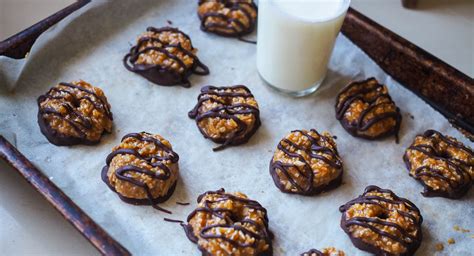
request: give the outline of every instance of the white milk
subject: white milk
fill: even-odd
[[[262,78],[272,86],[285,92],[299,96],[307,94],[316,90],[324,79],[327,69],[327,65],[332,52],[336,37],[340,30],[347,10],[351,0],[260,0],[258,14],[257,66],[258,70]]]

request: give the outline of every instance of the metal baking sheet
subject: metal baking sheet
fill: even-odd
[[[15,82],[16,91],[0,93],[0,128],[17,134],[17,147],[96,222],[134,254],[187,255],[199,253],[196,246],[188,241],[179,225],[162,221],[164,216],[183,220],[195,205],[196,197],[202,192],[223,187],[228,191],[242,191],[267,208],[270,220],[270,229],[275,233],[274,250],[276,255],[295,255],[308,249],[334,246],[344,250],[349,255],[367,255],[354,247],[339,226],[339,206],[362,193],[365,186],[372,184],[391,189],[400,196],[410,199],[420,208],[425,220],[423,225],[424,239],[418,255],[433,255],[436,243],[444,242],[446,246],[441,255],[469,255],[473,242],[471,235],[454,231],[454,225],[473,230],[474,215],[472,190],[461,200],[456,201],[439,198],[424,198],[419,193],[423,188],[408,175],[401,158],[405,149],[416,135],[427,129],[435,129],[461,139],[465,144],[472,146],[458,131],[452,128],[444,117],[396,82],[345,37],[339,36],[330,65],[330,70],[324,85],[317,94],[301,99],[286,97],[266,87],[259,78],[255,66],[255,46],[231,39],[206,34],[199,30],[199,21],[195,14],[196,3],[188,1],[144,1],[93,2],[88,10],[77,15],[74,20],[60,24],[37,42]],[[100,171],[110,150],[124,134],[138,131],[159,133],[169,140],[180,157],[180,176],[177,189],[169,201],[161,205],[173,212],[171,216],[148,207],[125,204],[101,182]],[[115,128],[112,134],[105,136],[98,146],[57,147],[48,143],[39,130],[36,120],[36,98],[58,82],[83,79],[104,89],[112,108]],[[312,197],[282,194],[274,185],[268,171],[268,163],[279,140],[291,130],[300,128],[326,130],[337,136],[337,144],[345,166],[344,185],[331,192]],[[157,86],[136,75],[125,70],[121,61],[138,34],[145,30],[147,26],[165,26],[169,21],[190,35],[201,59],[211,69],[211,75],[204,77],[191,76],[192,88]],[[217,85],[245,84],[251,89],[260,105],[262,120],[262,126],[248,144],[227,149],[219,153],[212,152],[213,143],[202,138],[194,122],[187,117],[187,112],[194,106],[200,87],[208,84]],[[392,97],[400,107],[403,115],[399,145],[392,139],[374,142],[357,139],[346,133],[335,118],[334,107],[336,93],[352,79],[360,79],[373,76],[388,86]],[[447,246],[445,241],[452,236],[456,241],[455,245]],[[193,203],[188,206],[176,205],[176,201]]]

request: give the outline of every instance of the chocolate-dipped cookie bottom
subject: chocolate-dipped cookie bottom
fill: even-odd
[[[189,117],[196,120],[197,126],[200,132],[205,138],[221,145],[213,149],[215,152],[226,148],[230,146],[234,146],[246,143],[256,132],[261,124],[259,107],[253,95],[247,87],[243,85],[237,85],[226,87],[204,86],[199,94],[197,104],[188,114]]]
[[[336,111],[336,117],[340,122],[344,129],[352,136],[370,140],[376,140],[385,138],[391,136],[395,136],[397,142],[402,118],[400,110],[392,99],[388,92],[388,88],[384,85],[380,84],[374,77],[363,81],[358,81],[352,82],[340,91],[337,96],[335,105]]]
[[[298,194],[304,196],[312,196],[320,194],[324,192],[328,192],[337,188],[342,184],[343,176],[343,169],[340,173],[335,179],[326,184],[325,184],[318,186],[313,187],[311,190],[306,191],[297,193],[286,190],[280,182],[280,180],[274,170],[275,168],[276,167],[272,166],[272,161],[271,159],[270,164],[269,171],[275,184],[280,191],[287,194]]]
[[[273,235],[268,226],[268,220],[266,209],[256,201],[247,198],[247,196],[241,193],[226,193],[224,189],[214,191],[209,191],[202,194],[197,199],[198,205],[196,209],[190,213],[187,219],[187,224],[181,223],[188,238],[191,242],[198,244],[198,248],[203,255],[226,255],[222,253],[231,251],[238,255],[246,255],[269,256],[273,255],[272,243]],[[211,221],[219,224],[207,224]]]
[[[208,75],[209,71],[208,67],[202,63],[194,53],[198,50],[193,47],[189,36],[176,28],[167,27],[159,28],[149,27],[146,32],[139,37],[136,45],[131,48],[129,53],[124,56],[123,61],[124,66],[130,71],[139,74],[151,82],[156,84],[165,86],[180,85],[184,87],[190,87],[190,82],[188,78],[193,74],[200,75]]]
[[[154,198],[152,197],[144,199],[129,198],[122,195],[118,193],[115,189],[110,183],[107,176],[108,168],[108,166],[104,166],[101,172],[101,178],[104,183],[114,192],[118,195],[121,200],[127,203],[135,205],[154,205],[162,203],[168,200],[172,195],[173,194],[177,184],[177,181],[173,183],[173,184],[166,195]]]
[[[410,176],[417,180],[424,188],[422,195],[426,197],[443,197],[451,199],[458,199],[464,196],[470,190],[474,183],[474,154],[472,150],[451,136],[446,136],[435,130],[427,130],[421,135],[417,135],[412,143],[406,150],[403,159]]]
[[[200,27],[202,31],[225,37],[235,37],[240,38],[253,32],[256,26],[258,8],[257,7],[253,0],[243,0],[239,1],[221,0],[217,1],[211,0],[200,0],[198,3],[198,16],[201,21]]]
[[[69,83],[62,82],[51,88],[44,94],[38,97],[37,102],[38,107],[37,122],[40,128],[41,133],[46,137],[49,142],[58,146],[67,146],[80,144],[89,145],[93,145],[99,143],[103,135],[112,131],[113,121],[113,116],[110,110],[110,106],[102,90],[84,81],[80,80]]]
[[[279,190],[285,193],[305,195],[310,196],[334,189],[341,185],[343,173],[343,165],[338,153],[336,144],[332,136],[327,132],[320,134],[314,129],[308,130],[294,130],[280,141],[269,164],[269,171],[275,184]]]
[[[333,247],[327,247],[329,248],[325,248],[321,251],[320,251],[316,249],[312,249],[308,251],[301,254],[299,255],[302,256],[345,256],[345,254],[344,252]]]
[[[169,213],[170,212],[156,205],[169,199],[175,189],[178,177],[179,169],[178,164],[179,156],[173,151],[170,142],[159,135],[143,132],[139,133],[131,133],[124,136],[118,146],[114,147],[112,151],[106,158],[106,165],[102,168],[101,177],[108,187],[120,197],[124,202],[136,205],[150,205],[159,210]]]
[[[68,136],[57,131],[51,128],[45,121],[42,117],[42,113],[37,113],[37,122],[40,128],[41,133],[44,135],[49,142],[57,146],[67,146],[80,145],[78,144],[85,145],[95,145],[100,143],[100,139],[98,140],[89,140],[86,138],[81,138],[72,136]],[[104,131],[101,136],[106,134],[109,132]]]
[[[363,241],[363,240],[349,235],[349,238],[354,246],[359,249],[370,253],[374,255],[387,256],[413,256],[414,254],[421,244],[421,240],[419,243],[414,244],[408,248],[407,252],[400,254],[391,254],[377,247],[367,243]],[[347,221],[342,219],[341,218],[340,226],[344,231],[347,234],[349,234],[344,227],[347,225]],[[422,236],[420,236],[420,241],[422,238]]]
[[[348,235],[354,246],[361,250],[377,255],[394,256],[410,256],[414,254],[421,244],[422,238],[422,227],[423,218],[418,208],[410,201],[404,198],[400,198],[390,190],[371,185],[366,188],[363,194],[341,206],[339,209],[342,214],[341,218],[340,225],[344,232]],[[357,233],[364,237],[356,237]],[[395,228],[396,231],[391,230],[387,228]]]
[[[219,151],[231,146],[236,146],[244,144],[246,144],[250,139],[256,132],[261,125],[261,120],[257,119],[251,130],[246,133],[245,132],[245,136],[238,138],[230,140],[225,138],[216,138],[209,136],[208,136],[206,132],[204,132],[202,128],[198,128],[203,137],[212,141],[217,144],[223,144],[220,146],[216,146],[218,147],[213,148],[213,151]]]
[[[185,224],[181,224],[185,232],[187,238],[192,242],[196,244],[198,243],[198,238],[193,234],[192,229],[189,225]],[[255,256],[273,256],[273,249],[271,245],[270,248],[266,251]],[[207,252],[203,247],[199,246],[198,247],[199,251],[200,251],[202,256],[214,256],[214,255]],[[270,235],[273,237],[273,234]]]
[[[193,71],[189,70],[185,73],[179,73],[173,70],[163,68],[152,65],[140,65],[136,64],[134,65],[130,65],[129,62],[130,55],[127,54],[124,59],[124,65],[128,70],[140,75],[152,83],[164,86],[171,86],[180,85],[186,88],[192,86],[188,79],[192,74],[205,75],[209,74],[209,71],[207,67],[202,67],[202,71],[196,69]]]

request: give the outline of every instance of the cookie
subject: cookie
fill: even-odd
[[[272,255],[272,240],[273,236],[268,227],[267,210],[256,201],[247,198],[246,194],[238,193],[226,193],[224,189],[206,192],[197,198],[198,206],[187,218],[188,223],[183,225],[187,236],[193,243],[197,243],[199,249],[203,255],[255,255],[259,256]]]
[[[473,151],[454,138],[449,136],[445,136],[437,131],[432,130],[428,130],[422,135],[416,136],[413,142],[406,150],[403,158],[410,175],[421,183],[424,187],[423,195],[427,197],[444,197],[454,199],[459,198],[466,194],[471,187],[474,181],[474,155]]]
[[[342,180],[343,166],[337,150],[336,144],[331,135],[326,132],[319,134],[316,130],[312,129],[310,131],[304,130],[297,130],[293,131],[280,141],[270,163],[270,173],[276,186],[283,192],[306,195],[314,195],[334,188],[340,185]]]
[[[345,253],[342,251],[335,249],[337,248],[331,247],[327,247],[329,248],[324,248],[322,252],[318,250],[314,249],[312,249],[307,252],[301,254],[301,256],[345,256]]]
[[[379,84],[375,78],[370,78],[365,81],[353,82],[340,91],[337,96],[336,109],[336,117],[340,122],[345,130],[354,136],[372,140],[394,135],[398,138],[398,133],[400,128],[401,118],[400,110],[395,104],[388,93],[388,89],[385,85]]]
[[[193,47],[190,37],[176,28],[166,27],[159,28],[149,27],[146,32],[138,37],[136,45],[131,48],[129,53],[123,59],[124,64],[127,69],[140,75],[152,82],[156,84],[168,86],[173,85],[181,85],[185,87],[190,87],[190,82],[188,79],[191,74],[204,75],[210,74],[207,66],[202,63],[196,55],[197,49]]]
[[[198,15],[201,21],[201,29],[204,31],[228,37],[239,37],[251,33],[255,27],[257,16],[257,7],[253,0],[200,0],[198,4]]]
[[[102,170],[102,178],[112,191],[116,192],[122,200],[128,203],[139,205],[147,204],[152,205],[161,210],[156,204],[166,201],[172,194],[175,188],[178,175],[178,162],[179,158],[178,154],[173,151],[170,142],[159,135],[154,135],[144,132],[140,133],[131,133],[124,136],[121,141],[120,145],[114,147],[111,153],[106,157],[106,165]]]
[[[419,210],[413,203],[406,199],[396,196],[392,191],[374,186],[368,186],[365,190],[363,194],[340,207],[340,211],[342,212],[341,227],[348,235],[355,246],[360,249],[376,255],[395,255],[404,256],[413,255],[420,245],[422,238],[422,226],[423,219]]]
[[[231,145],[239,145],[247,142],[256,131],[260,125],[260,114],[258,105],[254,97],[248,88],[242,85],[224,87],[205,86],[201,89],[196,106],[188,114],[189,117],[196,120],[196,124],[204,137],[222,145],[212,150],[216,151],[223,149]]]
[[[98,143],[104,133],[109,133],[112,131],[113,117],[106,97],[101,89],[81,80],[70,83],[60,83],[49,90],[46,94],[42,95],[37,99],[38,107],[38,123],[43,134],[51,143],[60,146],[82,144],[90,145]]]

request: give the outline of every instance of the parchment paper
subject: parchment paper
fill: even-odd
[[[423,227],[424,239],[417,255],[433,255],[435,243],[444,242],[445,250],[438,255],[472,255],[474,240],[471,233],[461,233],[453,230],[454,224],[474,231],[474,193],[473,189],[462,199],[457,201],[440,198],[425,198],[421,196],[422,186],[409,176],[402,160],[403,152],[416,135],[432,128],[461,139],[468,146],[473,146],[438,113],[388,76],[362,52],[343,36],[339,36],[330,65],[330,70],[323,87],[313,96],[297,99],[284,96],[265,86],[258,76],[255,63],[256,46],[236,40],[210,35],[200,31],[195,2],[186,0],[160,1],[143,0],[139,1],[94,1],[82,12],[65,20],[38,41],[17,78],[15,91],[0,93],[0,130],[16,133],[18,148],[84,210],[122,244],[136,255],[199,255],[196,245],[190,242],[179,225],[162,221],[164,217],[184,220],[196,205],[195,200],[200,193],[222,187],[229,191],[241,191],[267,208],[270,220],[270,228],[275,233],[274,246],[275,255],[296,255],[308,249],[332,246],[342,249],[349,255],[367,255],[354,247],[339,226],[340,217],[339,206],[362,193],[365,187],[372,184],[391,189],[400,196],[412,200],[421,210],[424,220]],[[123,202],[100,180],[100,172],[105,163],[105,157],[126,133],[140,131],[158,133],[169,139],[179,156],[180,177],[176,191],[169,201],[161,205],[174,212],[171,216],[145,206],[133,206]],[[95,146],[58,147],[50,144],[40,132],[37,122],[36,98],[58,82],[83,79],[103,89],[111,105],[114,116],[114,131]],[[268,165],[278,141],[290,131],[303,128],[329,131],[338,137],[336,141],[344,164],[344,184],[336,190],[313,197],[283,194],[275,187],[268,171]],[[211,69],[211,75],[203,77],[193,76],[191,88],[157,86],[126,70],[122,64],[122,57],[126,54],[137,35],[151,25],[159,27],[167,24],[167,20],[190,35],[200,58]],[[195,104],[200,87],[207,84],[222,85],[245,84],[252,90],[260,106],[262,126],[247,144],[216,153],[211,151],[215,144],[204,139],[187,113]],[[374,76],[381,82],[387,84],[394,100],[401,109],[403,116],[399,145],[391,138],[380,141],[367,141],[351,137],[341,126],[335,117],[334,105],[337,92],[352,79],[361,79]],[[457,244],[447,246],[446,240],[453,237]],[[175,205],[175,201],[192,203],[188,206]],[[3,72],[10,66],[3,64]]]

